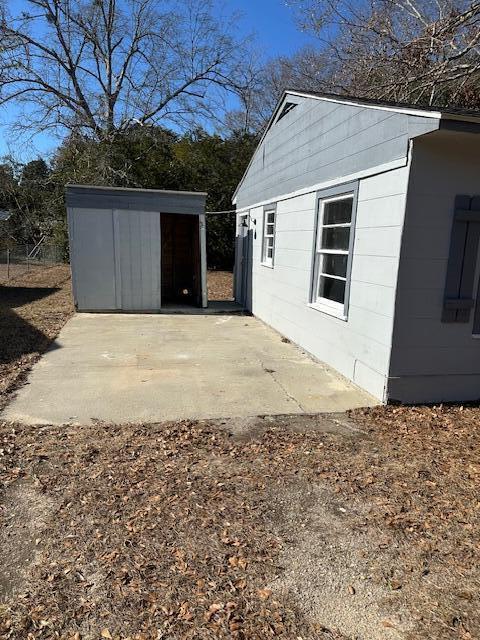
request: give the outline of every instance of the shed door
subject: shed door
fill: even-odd
[[[72,273],[76,304],[80,311],[108,311],[117,309],[115,286],[116,282],[114,251],[114,234],[112,220],[112,211],[103,209],[82,209],[74,208],[69,211],[69,220],[72,241],[71,246]]]
[[[164,303],[169,302],[201,305],[200,271],[199,240],[199,217],[194,215],[161,213],[162,254],[162,299]]]
[[[126,311],[156,311],[160,309],[161,297],[160,267],[161,263],[160,244],[160,213],[148,211],[115,210],[114,213],[117,307]]]

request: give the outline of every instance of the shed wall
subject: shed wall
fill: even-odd
[[[173,265],[175,273],[170,275],[181,290],[188,288],[190,295],[181,301],[207,307],[205,230],[204,213],[197,216],[168,214],[157,211],[141,211],[117,209],[69,207],[68,214],[73,291],[76,308],[80,311],[104,311],[153,312],[160,311],[162,306],[162,263],[161,216],[178,218],[182,225],[191,228],[191,245],[183,247],[183,236],[175,237],[176,247],[184,251]]]
[[[257,316],[320,360],[328,364],[378,398],[383,399],[389,367],[395,300],[395,294],[409,167],[402,168],[360,180],[356,221],[348,319],[344,321],[309,306],[316,199],[316,192],[277,201],[277,210],[274,268],[261,265],[261,255],[263,206],[250,209],[252,233],[252,293],[251,310]]]
[[[250,166],[237,194],[237,207],[242,208],[325,181],[354,173],[406,157],[410,138],[437,129],[440,123],[437,119],[308,98],[301,98],[297,106],[279,121],[272,125],[254,154]]]
[[[159,212],[143,211],[131,211],[113,210],[113,221],[116,238],[115,251],[115,258],[117,278],[116,284],[117,298],[117,308],[125,311],[150,310],[159,310],[161,303],[161,288],[160,275],[161,271],[160,232],[160,216]]]
[[[480,395],[480,340],[472,337],[473,311],[469,323],[441,323],[447,264],[449,254],[455,195],[480,195],[480,139],[478,135],[441,132],[414,141],[412,163],[400,266],[388,394],[390,398],[411,402],[479,399]]]
[[[74,207],[68,209],[68,216],[70,240],[70,258],[72,271],[73,291],[74,298],[78,309],[97,310],[95,309],[113,310],[117,308],[113,218],[112,211],[108,211],[96,209],[79,209]]]
[[[104,209],[88,209],[72,207],[68,209],[74,297],[78,310],[89,311],[147,311],[160,309],[161,300],[160,281],[160,212]]]

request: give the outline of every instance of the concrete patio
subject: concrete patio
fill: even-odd
[[[316,362],[294,345],[282,341],[281,336],[255,318],[246,316],[184,315],[77,314],[67,323],[50,349],[33,368],[27,382],[3,413],[3,419],[33,424],[62,423],[87,424],[94,420],[122,423],[129,422],[283,414],[338,412],[361,406],[376,404],[375,400],[324,365]]]

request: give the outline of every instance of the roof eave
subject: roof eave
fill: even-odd
[[[360,107],[387,111],[420,117],[435,119],[439,121],[439,125],[443,121],[467,123],[480,126],[480,116],[460,114],[448,113],[437,110],[416,109],[415,107],[405,107],[389,105],[374,104],[363,102],[358,99],[337,97],[300,91],[293,89],[284,90],[255,150],[245,171],[232,197],[232,203],[236,203],[238,192],[241,187],[248,172],[255,156],[269,130],[274,122],[279,110],[287,95],[313,99]]]

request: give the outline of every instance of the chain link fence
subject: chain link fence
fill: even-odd
[[[41,243],[41,245],[26,244],[18,245],[14,245],[6,249],[0,249],[0,280],[10,280],[26,273],[31,270],[46,268],[58,264],[65,263],[65,255],[64,248],[58,245]]]

